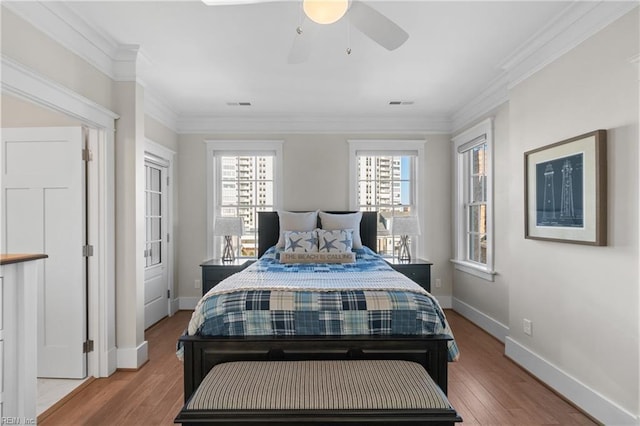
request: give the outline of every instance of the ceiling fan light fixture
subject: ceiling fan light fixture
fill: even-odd
[[[303,9],[307,17],[318,24],[331,24],[337,21],[344,16],[347,11],[349,4],[349,0],[303,0]]]

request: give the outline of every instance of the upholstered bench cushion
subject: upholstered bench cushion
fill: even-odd
[[[453,410],[445,395],[420,365],[409,361],[387,360],[313,360],[307,361],[230,362],[217,365],[210,371],[187,404],[184,410],[378,410],[422,410],[426,409]]]

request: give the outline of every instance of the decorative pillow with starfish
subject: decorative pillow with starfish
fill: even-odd
[[[319,252],[324,253],[351,252],[353,247],[353,230],[349,229],[331,230],[317,229]]]
[[[301,253],[318,252],[318,239],[317,230],[311,231],[285,231],[284,234],[285,247],[284,251],[287,252]]]

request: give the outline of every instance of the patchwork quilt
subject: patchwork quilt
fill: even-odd
[[[306,335],[420,335],[443,334],[453,336],[443,312],[435,298],[412,280],[394,270],[378,255],[366,247],[356,250],[356,262],[340,264],[287,264],[279,262],[279,250],[274,247],[270,249],[256,262],[244,270],[229,277],[209,291],[197,304],[187,331],[189,335],[215,336]],[[457,360],[459,353],[456,344],[452,339],[449,343],[449,361]]]

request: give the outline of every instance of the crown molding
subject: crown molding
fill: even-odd
[[[618,1],[614,2],[602,1],[579,1],[571,3],[556,18],[552,20],[503,61],[501,68],[508,74],[509,90],[531,76],[580,44],[638,6],[638,2],[628,1]]]
[[[467,102],[456,111],[452,117],[452,133],[457,133],[483,117],[509,100],[508,85],[508,74],[502,73],[499,77],[493,80],[479,95]]]
[[[179,117],[177,130],[179,134],[222,133],[268,133],[275,134],[308,133],[320,134],[327,133],[390,133],[399,134],[432,133],[441,133],[448,134],[451,130],[451,121],[446,117],[396,117],[380,116],[370,117],[334,116],[317,116],[313,117],[305,116],[277,115],[246,117],[225,117],[187,114]]]
[[[65,2],[48,2],[28,1],[24,2],[12,1],[1,3],[3,5],[55,41],[86,61],[114,81],[140,81],[137,64],[139,59],[149,62],[142,53],[139,45],[120,45],[108,36],[90,25],[79,16]]]
[[[89,25],[62,2],[30,2],[11,1],[2,3],[2,5],[66,48],[92,65],[110,78],[115,79],[114,60],[117,56],[118,44]]]
[[[140,50],[140,45],[123,45],[118,47],[118,49],[115,53],[115,57],[113,59],[113,80],[121,82],[127,82],[136,81],[142,83],[139,79],[138,74],[138,61]]]
[[[241,132],[256,133],[333,133],[338,132],[449,133],[457,131],[490,112],[508,100],[508,91],[628,12],[638,6],[634,1],[613,2],[602,0],[598,1],[574,1],[555,18],[506,58],[499,66],[504,72],[475,97],[466,102],[450,117],[295,117],[287,116],[219,117],[196,114],[183,114],[179,116],[161,99],[153,96],[156,88],[144,84],[145,71],[154,66],[139,45],[120,45],[87,23],[63,2],[3,2],[2,6],[6,7],[72,52],[82,58],[115,81],[135,81],[145,86],[145,97],[151,98],[145,104],[145,112],[171,129],[179,133]],[[638,57],[629,59],[634,64],[638,63]]]
[[[637,2],[610,2],[602,1],[577,1],[570,4],[556,17],[519,47],[500,64],[503,73],[489,84],[482,92],[458,109],[452,117],[453,124],[452,129],[454,133],[463,129],[474,121],[486,115],[502,104],[509,100],[509,90],[516,86],[618,19],[638,6]]]

